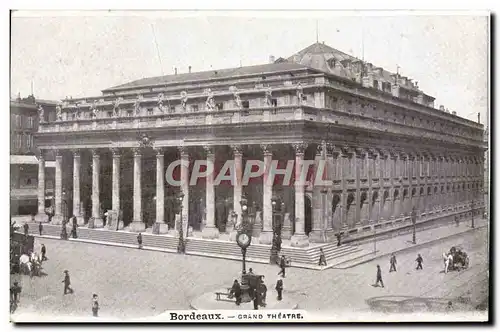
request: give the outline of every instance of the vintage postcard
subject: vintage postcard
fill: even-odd
[[[489,133],[489,13],[482,12],[190,11],[39,11],[17,10],[11,12],[10,185],[10,316],[12,322],[240,322],[327,322],[488,321],[490,296]]]

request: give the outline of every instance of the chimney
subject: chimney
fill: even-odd
[[[453,110],[452,115],[456,115],[456,111],[454,111]]]
[[[174,69],[175,75],[177,75],[177,68],[175,66]]]
[[[478,112],[477,116],[478,114],[478,123],[480,123],[480,113]]]
[[[444,112],[445,110],[444,106],[442,105],[440,105],[439,108],[439,110]]]
[[[447,108],[446,107],[446,112],[449,113],[450,113],[449,109]]]
[[[270,55],[269,58],[269,63],[271,64],[275,62],[275,57],[272,55]]]
[[[189,73],[191,73],[191,71],[192,67],[190,65],[188,68]]]

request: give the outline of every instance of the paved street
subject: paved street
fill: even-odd
[[[35,244],[38,251],[42,242],[48,247],[48,261],[43,264],[47,276],[41,277],[13,276],[12,280],[20,280],[23,288],[19,313],[35,312],[39,314],[90,316],[91,293],[99,293],[102,317],[132,318],[157,315],[169,309],[189,309],[189,301],[201,294],[227,285],[229,287],[241,268],[242,263],[212,258],[180,255],[124,248],[37,238]],[[460,296],[467,296],[473,301],[480,301],[487,288],[487,259],[485,241],[487,232],[484,228],[463,236],[406,252],[398,256],[398,272],[389,273],[389,258],[383,258],[346,270],[331,269],[322,271],[289,268],[284,284],[285,289],[284,296],[293,295],[299,302],[300,308],[310,311],[328,311],[337,310],[362,311],[370,309],[365,300],[373,297],[395,295],[402,296],[454,298]],[[441,273],[443,269],[442,253],[453,245],[461,245],[469,255],[471,264],[469,269],[461,272]],[[250,263],[256,273],[264,274],[269,291],[268,296],[275,296],[274,285],[278,268],[273,266]],[[64,269],[69,269],[75,294],[63,296],[63,273]],[[376,264],[381,264],[385,288],[374,287]],[[424,271],[415,271],[415,260],[417,252],[422,254],[424,261]]]

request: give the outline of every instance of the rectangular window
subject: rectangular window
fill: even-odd
[[[130,110],[128,112],[127,110],[127,115],[128,117],[132,117],[133,112]]]
[[[153,108],[148,108],[147,111],[148,116],[149,115],[153,115]]]
[[[194,112],[198,112],[199,108],[198,105],[191,105],[191,111]]]
[[[374,89],[378,89],[378,80],[374,80],[373,83],[373,87]]]
[[[217,103],[215,106],[216,110],[223,110],[223,103]]]
[[[271,102],[272,107],[277,107],[278,101],[277,103],[277,99],[272,99]]]
[[[249,107],[249,101],[242,101],[242,108],[248,109]]]

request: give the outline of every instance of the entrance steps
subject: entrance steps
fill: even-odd
[[[327,244],[313,244],[305,248],[297,248],[284,245],[280,253],[290,259],[292,266],[297,267],[317,269],[321,270],[326,267],[318,267],[320,251],[322,247],[327,261],[327,268],[335,267],[335,265],[354,259],[366,256],[367,252],[359,247],[350,245],[343,245],[337,248],[336,244],[329,243]],[[234,242],[221,240],[203,239],[188,236],[186,240],[186,254],[237,260],[241,260],[242,256],[240,247]],[[91,229],[84,227],[79,227],[77,231],[78,238],[69,240],[128,247],[137,247],[137,233],[120,230],[116,231],[101,228]],[[145,231],[142,235],[144,249],[171,252],[177,252],[178,238],[168,234],[154,235]],[[247,250],[246,261],[258,263],[269,263],[271,245],[253,244]],[[43,236],[60,238],[61,226],[57,225],[43,224]],[[38,235],[38,224],[30,223],[30,234]],[[68,237],[72,227],[67,226]]]

